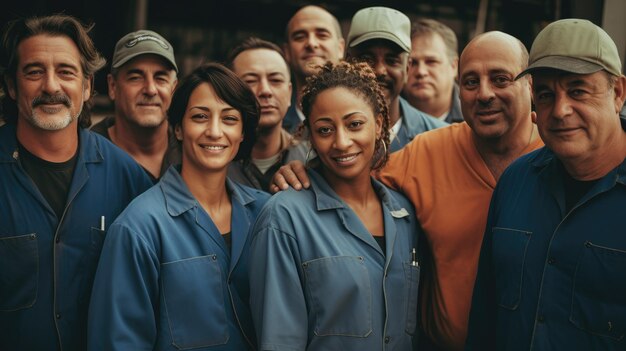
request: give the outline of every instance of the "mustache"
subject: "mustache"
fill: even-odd
[[[393,85],[393,81],[390,81],[392,80],[386,78],[386,76],[377,76],[376,79],[376,81],[381,88],[384,86],[389,87]]]
[[[67,95],[63,94],[58,94],[54,95],[44,94],[34,98],[31,104],[33,108],[43,104],[55,104],[62,103],[67,107],[71,107],[72,103],[70,99]]]
[[[138,102],[138,104],[161,104],[161,102],[159,98],[150,98],[142,97]]]

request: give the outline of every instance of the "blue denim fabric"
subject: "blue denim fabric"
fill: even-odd
[[[260,350],[377,350],[411,350],[416,327],[419,275],[420,266],[412,265],[412,248],[417,249],[418,236],[422,235],[411,204],[403,197],[373,180],[374,186],[383,206],[386,248],[384,253],[355,213],[344,203],[319,174],[310,170],[311,188],[297,192],[292,189],[276,194],[267,204],[259,216],[254,228],[251,246],[251,304]]]
[[[133,198],[152,185],[142,169],[128,155],[100,136],[86,130],[79,129],[79,152],[63,218],[59,219],[20,164],[14,125],[8,124],[0,128],[0,350],[73,350],[82,351],[86,349],[87,323],[87,312],[93,279],[105,232],[100,229],[100,217],[104,216],[108,226]]]
[[[427,131],[449,125],[447,122],[442,121],[416,109],[407,102],[404,98],[400,97],[400,107],[402,116],[401,127],[398,133],[391,143],[389,149],[389,153],[397,151],[413,140],[414,137],[419,134]]]
[[[134,200],[110,228],[103,249],[95,280],[89,315],[89,350],[249,350],[255,343],[249,308],[248,267],[248,232],[262,206],[269,197],[266,193],[227,180],[227,188],[231,196],[232,210],[232,250],[228,249],[216,226],[188,189],[176,167],[170,167],[159,183]]]
[[[471,312],[466,350],[625,350],[626,343],[626,228],[623,223],[626,216],[626,160],[597,182],[568,213],[565,208],[565,190],[562,182],[564,169],[552,151],[544,147],[521,158],[508,168],[500,179],[493,196],[480,259]]]

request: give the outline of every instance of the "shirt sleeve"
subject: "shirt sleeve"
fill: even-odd
[[[376,178],[387,186],[401,192],[406,179],[410,174],[409,170],[411,166],[415,161],[417,154],[414,149],[417,145],[419,139],[419,135],[401,149],[391,154],[385,166],[379,171],[374,174]]]
[[[251,244],[251,261],[250,276],[251,306],[253,321],[255,325],[260,350],[289,350],[300,351],[306,349],[308,334],[308,316],[304,293],[301,281],[301,266],[296,239],[291,235],[271,227],[265,227],[254,231],[254,238]]]
[[[492,252],[492,241],[493,237],[492,228],[495,218],[497,198],[497,188],[493,195],[489,211],[488,218],[480,254],[476,280],[474,287],[470,311],[468,333],[465,349],[466,351],[475,350],[496,350],[496,298],[495,294],[496,290]]]
[[[157,333],[155,313],[159,297],[158,284],[159,260],[152,248],[129,228],[121,224],[113,223],[107,234],[95,278],[89,312],[88,327],[88,350],[152,350],[156,340]]]

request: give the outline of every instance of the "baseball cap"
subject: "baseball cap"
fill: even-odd
[[[179,72],[175,61],[173,48],[171,44],[158,33],[148,30],[140,30],[134,32],[128,33],[117,42],[113,56],[112,63],[112,68],[118,68],[130,60],[140,55],[149,54],[159,55],[171,63],[176,72]]]
[[[360,10],[353,16],[348,36],[348,46],[353,47],[369,40],[376,39],[385,39],[391,41],[407,52],[411,51],[410,29],[411,25],[410,20],[406,15],[396,10],[385,7],[368,7]]]
[[[550,68],[578,74],[589,74],[604,70],[614,75],[621,76],[621,63],[616,45],[609,35],[601,28],[587,20],[571,18],[553,22],[544,28],[537,36],[532,45],[529,55],[529,67],[517,76],[518,78],[537,69]]]

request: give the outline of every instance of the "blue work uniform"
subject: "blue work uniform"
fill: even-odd
[[[89,350],[248,350],[254,347],[254,332],[249,310],[248,265],[248,232],[269,194],[237,184],[227,179],[226,184],[232,202],[232,249],[230,250],[210,217],[190,192],[176,167],[170,167],[157,184],[131,203],[112,225],[106,238],[96,276],[89,314]]]
[[[566,211],[566,196],[563,182],[565,170],[553,152],[545,147],[520,158],[509,167],[499,180],[493,196],[483,243],[471,310],[466,350],[626,350],[626,160],[595,183],[570,210]]]
[[[260,350],[333,350],[350,351],[411,350],[416,332],[419,275],[420,267],[412,252],[421,233],[412,206],[404,197],[372,179],[373,185],[382,205],[384,221],[386,252],[383,251],[352,209],[339,197],[319,174],[310,170],[311,188],[300,191],[290,189],[274,195],[261,212],[252,233],[250,280],[252,316],[256,327]]]
[[[410,105],[404,98],[400,97],[399,98],[402,119],[400,129],[397,134],[393,139],[389,148],[390,153],[397,151],[402,148],[411,141],[417,135],[424,132],[449,125],[449,124],[436,118],[426,114]]]
[[[128,155],[100,136],[83,129],[78,130],[79,146],[77,159],[63,215],[59,218],[21,165],[16,136],[16,124],[10,123],[0,128],[0,350],[73,350],[82,351],[86,349],[87,327],[87,313],[93,278],[105,233],[101,228],[101,216],[105,218],[105,226],[112,222],[133,198],[151,186],[150,180],[139,165]]]

